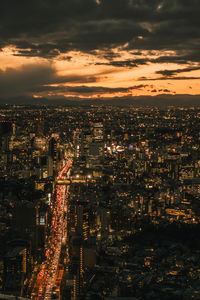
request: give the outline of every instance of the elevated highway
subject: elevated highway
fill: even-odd
[[[56,182],[57,185],[70,185],[72,183],[85,183],[89,180],[83,179],[72,179],[67,178],[65,179],[57,179]]]

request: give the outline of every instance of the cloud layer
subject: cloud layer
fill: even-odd
[[[200,35],[199,31],[200,23],[200,2],[196,0],[103,0],[96,1],[94,0],[41,0],[29,1],[21,0],[17,1],[13,0],[2,1],[0,15],[1,20],[0,33],[0,46],[3,47],[11,44],[16,46],[19,51],[18,55],[50,57],[73,50],[77,50],[89,52],[99,49],[111,49],[118,46],[124,46],[128,49],[167,50],[177,50],[177,56],[184,55],[187,60],[199,62],[200,54],[198,50],[200,45]]]
[[[20,59],[29,58],[40,59],[47,62],[29,64],[2,70],[0,68],[0,97],[30,96],[37,94],[42,96],[49,95],[60,95],[91,96],[122,93],[127,94],[145,88],[152,92],[171,92],[167,85],[157,86],[153,85],[148,89],[148,80],[152,82],[174,80],[174,82],[189,80],[195,81],[199,79],[200,61],[200,0],[194,0],[79,0],[36,0],[32,1],[22,0],[8,0],[1,3],[0,16],[0,51],[10,47],[14,48],[13,57]],[[99,75],[99,71],[95,72],[82,73],[77,71],[77,67],[65,76],[58,75],[58,71],[52,63],[62,56],[63,61],[73,61],[72,52],[93,56],[93,60],[87,63],[97,68],[105,68],[104,74]],[[109,85],[102,81],[102,76],[106,82],[106,72],[121,72],[118,70],[138,70],[152,65],[151,74],[141,74],[131,82],[124,84],[115,78],[114,83]],[[137,80],[141,80],[141,85],[137,85]]]
[[[55,90],[60,91],[64,88],[54,87],[50,85],[61,85],[68,82],[69,83],[83,84],[84,83],[95,82],[97,78],[90,76],[82,76],[73,74],[70,76],[61,76],[57,75],[56,71],[50,64],[46,64],[36,65],[27,65],[23,66],[19,69],[8,69],[4,71],[0,71],[0,93],[1,97],[13,97],[23,95],[30,96],[38,92],[51,92]]]

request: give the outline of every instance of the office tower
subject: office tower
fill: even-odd
[[[5,170],[6,169],[11,161],[12,161],[12,155],[10,151],[9,145],[11,137],[13,133],[13,126],[12,122],[8,121],[1,121],[0,124],[0,152],[2,156],[4,165]]]
[[[24,285],[24,281],[27,275],[30,271],[30,253],[29,248],[24,241],[20,240],[10,241],[9,249],[3,259],[3,289],[12,294],[17,296],[21,296],[23,295]]]
[[[79,129],[75,129],[77,130],[74,130],[73,134],[73,138],[74,152],[75,157],[79,157],[80,155],[80,143],[81,145],[80,137],[80,133]]]
[[[76,233],[80,235],[84,240],[87,240],[89,235],[89,216],[88,211],[86,207],[83,206],[85,205],[78,204],[75,209],[75,213],[76,225],[75,223],[76,229]],[[78,201],[77,203],[79,203]]]
[[[47,212],[48,207],[42,202],[41,202],[37,204],[36,209],[36,249],[44,249],[45,241],[45,237],[47,228],[48,210]]]
[[[101,120],[97,119],[93,119],[90,124],[91,124],[91,130],[93,138],[93,141],[100,142],[102,142],[104,138],[104,134],[103,123]]]
[[[48,156],[47,163],[47,175],[48,177],[52,177],[53,175],[53,160],[51,156]]]
[[[92,168],[97,166],[101,166],[102,165],[102,161],[104,157],[104,131],[103,122],[102,122],[98,119],[93,119],[90,121],[90,125],[91,139],[89,143],[88,141],[88,166]]]
[[[52,161],[56,161],[57,157],[57,143],[54,137],[53,137],[49,140],[48,151],[48,156],[49,156],[54,160]]]
[[[13,123],[10,121],[0,121],[0,132],[1,136],[11,136],[13,133]]]
[[[48,177],[50,177],[54,175],[54,170],[56,169],[56,165],[58,156],[57,149],[57,142],[53,136],[49,141],[48,148],[48,152],[47,167],[47,171]]]
[[[40,114],[36,119],[36,136],[40,137],[44,135],[44,120],[42,116],[42,115],[41,111]]]

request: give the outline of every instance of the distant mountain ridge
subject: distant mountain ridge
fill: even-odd
[[[100,98],[89,99],[75,98],[53,98],[49,99],[45,98],[20,97],[4,99],[0,98],[0,104],[17,105],[56,105],[77,106],[86,106],[90,105],[103,106],[109,105],[110,106],[114,105],[115,106],[133,106],[137,107],[142,106],[156,106],[160,107],[167,106],[200,106],[200,95],[173,95],[164,94],[156,96],[142,96],[130,97]]]

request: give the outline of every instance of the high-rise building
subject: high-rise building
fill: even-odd
[[[48,177],[52,177],[53,175],[53,160],[51,156],[49,154],[47,161],[47,175]]]
[[[41,111],[40,114],[36,119],[36,134],[39,138],[40,137],[44,135],[44,120],[42,116],[42,115]]]
[[[91,130],[93,138],[93,141],[102,142],[104,138],[104,133],[103,122],[101,120],[97,119],[93,119],[90,124],[91,124]]]
[[[30,265],[30,253],[29,248],[24,241],[17,240],[10,243],[10,247],[8,251],[4,257],[3,262],[4,267],[3,274],[3,289],[10,293],[17,296],[21,296],[23,293],[24,286],[24,282],[25,278],[30,271],[29,269]]]
[[[88,166],[92,168],[95,166],[99,166],[102,164],[102,160],[104,157],[104,128],[103,123],[101,120],[97,119],[91,119],[90,121],[90,125],[91,139],[88,143],[89,147],[88,152]]]
[[[12,154],[11,154],[9,146],[11,137],[13,133],[13,123],[9,121],[1,121],[0,124],[0,152],[3,159],[5,169],[8,165],[12,160]]]
[[[10,121],[0,121],[0,132],[1,136],[11,136],[13,133],[13,123]]]
[[[54,160],[52,161],[56,161],[57,157],[57,143],[54,137],[52,137],[49,141],[48,151],[48,155]]]
[[[8,121],[1,121],[0,124],[0,146],[1,152],[5,153],[5,152],[9,151],[9,142],[11,137],[13,133],[13,127],[12,122]]]
[[[79,205],[76,205],[75,213],[76,223],[76,233],[80,235],[84,240],[87,240],[89,235],[89,216],[88,212],[87,207],[81,204],[77,204]],[[77,203],[79,203],[78,201]]]
[[[56,164],[58,159],[57,144],[57,142],[55,138],[53,136],[49,141],[48,147],[48,151],[47,168],[47,176],[50,177],[54,175],[54,169],[56,168]]]

